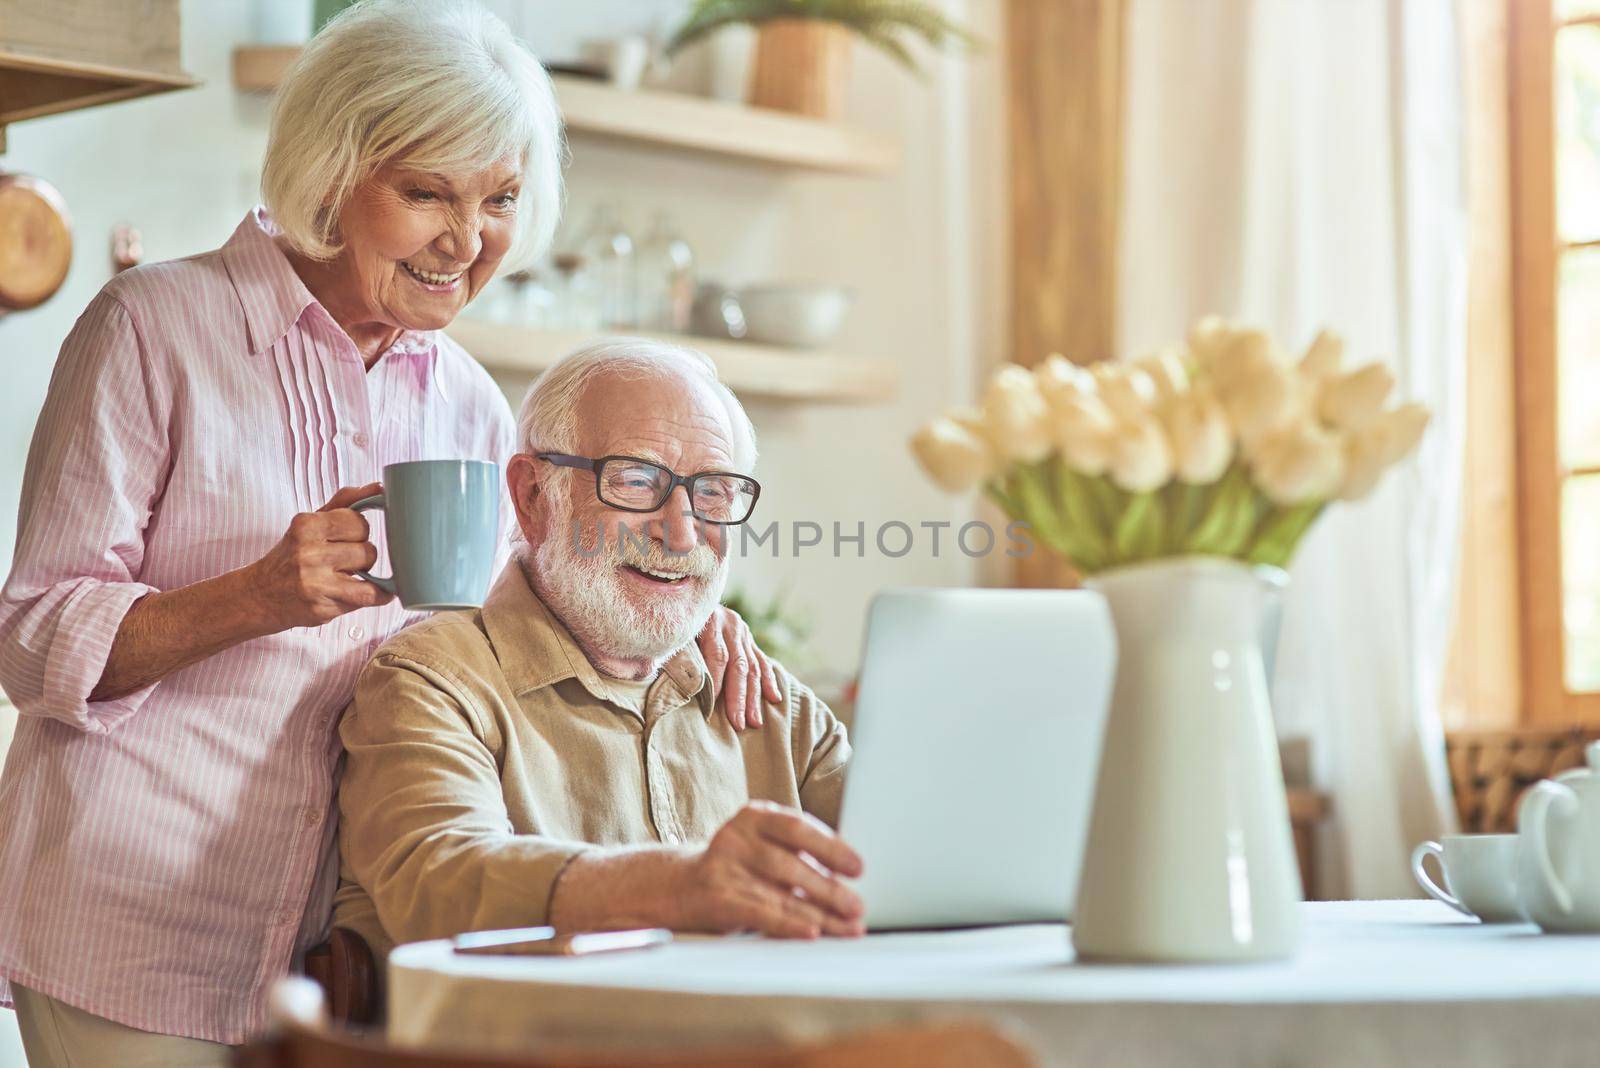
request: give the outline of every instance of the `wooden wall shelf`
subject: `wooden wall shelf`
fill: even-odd
[[[899,385],[896,369],[884,361],[830,353],[786,349],[739,341],[656,335],[704,352],[717,364],[721,379],[741,397],[797,402],[876,403],[893,399]],[[543,371],[562,355],[596,335],[584,332],[540,330],[492,323],[463,316],[457,319],[446,331],[485,367],[495,372],[533,375]]]
[[[0,125],[197,85],[197,81],[186,74],[148,69],[132,69],[22,55],[0,49]]]
[[[680,94],[644,90],[624,92],[595,81],[558,76],[554,80],[569,129],[576,133],[797,168],[870,175],[890,173],[899,166],[899,147],[888,138],[846,126],[783,113]]]
[[[178,0],[148,0],[139,4],[85,2],[41,4],[27,0],[0,0],[0,152],[4,151],[5,124],[197,85],[180,65],[180,14]]]
[[[557,74],[553,79],[569,134],[647,145],[731,159],[812,170],[859,174],[885,174],[898,168],[901,150],[892,139],[859,129],[771,110],[748,107],[682,94],[646,90],[622,91],[597,81]],[[273,91],[300,50],[292,46],[238,47],[234,53],[234,85],[244,91]]]

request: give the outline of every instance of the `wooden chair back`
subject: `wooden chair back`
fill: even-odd
[[[327,941],[308,951],[304,963],[304,974],[321,988],[330,1018],[336,1023],[348,1027],[364,1028],[378,1024],[382,1017],[382,1001],[378,967],[373,953],[361,934],[347,928],[335,927]]]
[[[1535,782],[1584,763],[1586,746],[1600,737],[1600,728],[1591,727],[1528,728],[1505,731],[1478,730],[1449,732],[1446,737],[1447,760],[1463,833],[1515,833],[1517,806],[1523,792]]]

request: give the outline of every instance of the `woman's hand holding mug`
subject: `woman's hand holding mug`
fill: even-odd
[[[354,572],[371,568],[377,560],[377,550],[370,540],[370,526],[365,518],[348,506],[381,490],[380,483],[363,486],[342,488],[316,512],[298,514],[291,520],[284,536],[268,554],[247,568],[249,587],[272,633],[297,627],[315,627],[355,609],[385,604],[394,596],[355,576]]]

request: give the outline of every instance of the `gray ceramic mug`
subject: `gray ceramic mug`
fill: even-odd
[[[424,460],[386,465],[383,475],[383,492],[358,501],[349,506],[358,512],[378,508],[386,511],[386,536],[393,573],[389,578],[358,571],[358,576],[397,596],[408,610],[435,610],[480,607],[492,580],[499,532],[500,480],[497,463],[477,460]]]

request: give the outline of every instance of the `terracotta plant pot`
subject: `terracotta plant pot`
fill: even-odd
[[[754,106],[793,112],[820,119],[835,120],[840,116],[848,83],[853,33],[848,27],[830,21],[814,19],[781,19],[762,23],[757,35],[755,60],[752,73],[750,103]]]

